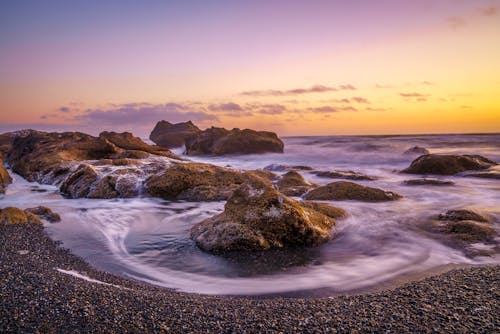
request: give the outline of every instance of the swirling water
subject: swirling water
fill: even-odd
[[[274,294],[323,289],[331,293],[346,292],[376,286],[405,274],[418,273],[447,264],[477,264],[500,263],[500,257],[466,257],[463,252],[417,232],[413,227],[431,216],[450,209],[465,208],[477,210],[491,217],[497,229],[500,221],[500,181],[456,176],[439,178],[455,181],[456,185],[443,187],[427,186],[410,187],[402,184],[403,180],[418,177],[396,173],[408,165],[415,157],[402,154],[407,148],[417,145],[425,147],[433,153],[479,154],[500,162],[500,135],[442,135],[432,136],[299,137],[285,139],[285,154],[277,154],[194,158],[190,159],[241,169],[257,169],[271,164],[306,165],[318,170],[352,170],[378,177],[377,181],[355,181],[359,183],[397,192],[405,197],[400,201],[382,203],[366,203],[354,201],[330,202],[348,211],[350,217],[337,223],[334,239],[317,248],[279,250],[218,256],[201,252],[189,237],[190,226],[223,211],[224,202],[197,203],[189,202],[172,202],[150,198],[100,200],[88,199],[65,199],[59,195],[57,187],[31,183],[14,174],[15,181],[0,201],[1,207],[11,206],[24,207],[46,205],[62,215],[62,223],[46,225],[49,235],[99,269],[150,283],[183,291],[207,294]],[[301,171],[305,178],[320,185],[333,181],[318,177],[306,171]],[[489,246],[477,244],[477,248]]]

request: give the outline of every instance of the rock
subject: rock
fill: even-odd
[[[245,173],[253,174],[266,180],[272,181],[276,181],[279,178],[278,175],[270,171],[264,170],[249,170]]]
[[[25,211],[33,214],[52,223],[58,222],[62,221],[59,214],[54,212],[49,208],[44,206],[36,206],[38,207],[30,208],[26,209]]]
[[[335,225],[335,220],[307,207],[301,207],[298,202],[285,197],[272,188],[268,187],[257,190],[247,185],[243,185],[235,191],[226,203],[224,212],[195,225],[191,230],[191,237],[201,249],[213,253],[222,253],[234,251],[249,251],[266,250],[272,248],[311,246],[318,245],[330,239],[334,233],[330,230]]]
[[[211,127],[193,137],[186,138],[186,154],[191,155],[214,155],[237,154],[248,154],[274,152],[275,153],[283,153],[284,144],[275,133],[263,131],[256,131],[248,129],[241,130],[236,128],[232,130],[228,130],[221,128]]]
[[[207,164],[195,163],[174,163],[169,168],[162,172],[151,176],[146,180],[145,188],[148,193],[153,196],[173,200],[208,201],[224,200],[228,199],[237,188],[244,183],[250,184],[254,187],[262,187],[269,184],[269,181],[262,178],[251,172],[241,172],[225,168]]]
[[[495,230],[490,224],[469,220],[461,220],[459,221],[433,221],[430,226],[430,232],[443,234],[454,239],[455,242],[459,241],[467,243],[488,242],[492,242],[497,234]]]
[[[407,180],[403,181],[403,184],[411,186],[429,185],[434,186],[452,186],[456,184],[453,181],[443,180],[428,178],[423,178],[421,179],[415,179]]]
[[[348,216],[346,211],[342,209],[325,203],[309,201],[301,201],[300,204],[302,207],[306,207],[312,209],[325,215],[331,218],[338,219],[343,219],[347,217]]]
[[[60,191],[65,195],[71,198],[76,198],[87,197],[91,190],[92,185],[96,182],[98,178],[98,174],[90,165],[86,164],[82,164],[77,167],[77,169],[70,174],[63,182],[60,187]]]
[[[417,146],[415,146],[408,149],[403,153],[406,155],[426,155],[430,154],[429,150],[428,150],[425,148]]]
[[[38,217],[32,213],[13,207],[8,207],[0,210],[0,224],[8,224],[6,225],[15,224],[43,224]]]
[[[445,213],[438,216],[438,219],[442,221],[456,221],[469,220],[481,222],[488,222],[488,219],[481,215],[475,212],[469,210],[465,210],[463,209],[461,210],[449,210]]]
[[[483,178],[488,179],[492,179],[500,180],[500,171],[497,169],[491,171],[476,173],[472,173],[464,175],[462,176],[466,177]]]
[[[190,121],[182,123],[173,124],[167,121],[162,120],[158,122],[151,133],[149,137],[152,141],[158,145],[169,148],[182,147],[185,143],[185,139],[190,137],[194,137],[202,131]]]
[[[5,193],[5,191],[9,183],[10,184],[12,182],[12,178],[10,176],[8,172],[5,168],[3,164],[3,159],[1,153],[0,154],[0,193]]]
[[[336,171],[316,171],[312,173],[316,175],[316,176],[321,177],[339,179],[361,180],[376,180],[376,178],[352,171],[346,171],[338,170]]]
[[[390,201],[399,199],[401,196],[395,193],[375,188],[363,186],[355,183],[344,181],[337,181],[314,189],[305,194],[304,198],[307,200],[354,200],[371,202]]]
[[[120,133],[104,131],[98,136],[106,139],[118,147],[122,149],[126,150],[126,152],[122,152],[120,158],[132,158],[133,155],[141,154],[140,152],[146,152],[152,154],[173,158],[177,158],[177,156],[167,149],[159,146],[154,146],[147,144],[138,137],[134,137],[131,133],[127,132]],[[130,156],[123,156],[125,155],[132,155]],[[128,151],[134,151],[132,152],[127,152]]]
[[[290,171],[279,178],[277,184],[279,191],[287,196],[300,196],[309,190],[317,186],[306,181],[302,176],[302,175],[295,171]]]
[[[272,164],[262,168],[267,171],[277,172],[281,172],[295,170],[309,171],[313,170],[313,168],[309,166],[299,165],[290,165]]]
[[[497,164],[496,163],[484,157],[477,155],[442,155],[430,154],[421,156],[413,161],[409,167],[402,171],[403,173],[416,174],[428,174],[451,175],[470,170],[481,170],[489,168]]]

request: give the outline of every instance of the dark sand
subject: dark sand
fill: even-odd
[[[94,270],[82,260],[59,247],[44,234],[42,225],[0,225],[0,333],[69,332],[87,333],[112,332],[170,332],[174,333],[193,332],[237,333],[246,332],[302,332],[363,333],[367,332],[388,333],[498,333],[500,326],[499,300],[500,266],[478,267],[457,269],[394,289],[370,294],[324,298],[258,298],[214,297],[180,293],[135,282]],[[90,282],[59,272],[55,268],[77,271],[93,278],[114,285],[107,285]]]

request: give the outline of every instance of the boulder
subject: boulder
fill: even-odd
[[[415,146],[408,149],[403,153],[406,155],[425,155],[430,154],[429,150],[428,150],[425,148],[417,146]]]
[[[331,218],[338,219],[343,219],[347,217],[348,216],[346,211],[342,209],[325,203],[309,201],[302,201],[299,203],[302,207],[306,207],[312,209],[325,215]]]
[[[455,242],[475,243],[480,242],[492,242],[497,234],[495,229],[490,224],[471,220],[462,220],[458,221],[432,221],[429,231],[433,233],[439,233],[451,238]]]
[[[488,222],[489,220],[485,217],[473,211],[461,209],[462,210],[449,210],[445,213],[438,216],[438,220],[445,221],[456,221],[469,220],[481,222]]]
[[[99,176],[97,172],[90,165],[86,164],[81,164],[64,180],[60,186],[61,193],[71,198],[75,198],[88,197],[94,183],[98,180]]]
[[[241,130],[239,129],[228,130],[221,128],[212,127],[194,136],[186,139],[186,154],[191,155],[214,155],[237,154],[245,154],[266,153],[270,152],[279,153],[283,153],[284,146],[283,142],[279,139],[275,133],[263,131],[256,131],[248,129]]]
[[[280,177],[276,184],[280,192],[288,196],[300,196],[308,191],[313,188],[317,186],[308,182],[303,178],[301,174],[295,171],[290,171]]]
[[[139,152],[145,152],[156,155],[164,156],[172,158],[176,158],[175,154],[174,154],[169,150],[165,148],[158,146],[154,146],[147,144],[139,138],[132,135],[132,133],[126,132],[120,133],[104,131],[100,133],[99,137],[104,138],[118,147],[126,151],[124,152],[120,152],[121,156],[118,158],[134,158],[131,156],[123,156],[128,155],[140,154]]]
[[[200,133],[202,131],[190,121],[182,123],[173,124],[167,121],[162,120],[157,123],[154,128],[149,137],[153,142],[160,146],[171,148],[180,147],[184,145],[186,138],[193,137]]]
[[[391,201],[401,198],[401,196],[395,193],[375,188],[360,185],[355,183],[344,181],[337,181],[314,189],[305,194],[304,198],[307,200],[354,200],[370,202]]]
[[[411,163],[409,167],[402,171],[403,173],[416,174],[428,174],[451,175],[470,170],[484,170],[496,165],[496,163],[484,157],[477,155],[445,155],[427,154],[419,157]]]
[[[8,224],[6,225],[15,224],[43,224],[38,217],[32,213],[13,207],[8,207],[0,210],[0,224]]]
[[[452,186],[456,184],[453,181],[443,180],[428,178],[424,178],[420,179],[414,179],[402,181],[404,185],[415,186],[427,185],[436,186]]]
[[[266,250],[273,248],[315,246],[327,241],[332,237],[333,233],[331,229],[335,224],[335,220],[307,207],[303,207],[297,202],[282,195],[271,187],[255,189],[248,185],[243,185],[234,192],[227,202],[223,213],[194,225],[191,230],[191,237],[201,249],[213,253],[224,253],[234,251],[251,251]]]
[[[8,172],[5,168],[3,164],[3,159],[1,153],[0,154],[0,193],[5,193],[5,191],[9,183],[10,184],[12,182],[12,178],[10,176]]]
[[[329,178],[340,179],[361,180],[376,180],[376,178],[356,172],[352,171],[335,170],[337,171],[319,171],[311,172],[314,174],[319,177]]]
[[[33,208],[28,208],[24,211],[34,214],[40,218],[44,219],[51,223],[60,222],[61,220],[60,215],[57,213],[53,212],[50,208],[43,206],[38,206]]]

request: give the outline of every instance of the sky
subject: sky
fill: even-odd
[[[20,1],[0,1],[0,132],[29,128],[50,131],[83,131],[94,134],[104,130],[127,131],[146,137],[159,119],[177,122],[191,120],[202,128],[213,126],[247,128],[275,131],[281,136],[443,133],[500,133],[500,0],[424,0],[414,1],[392,0],[224,1],[220,0],[147,1],[78,1]]]

